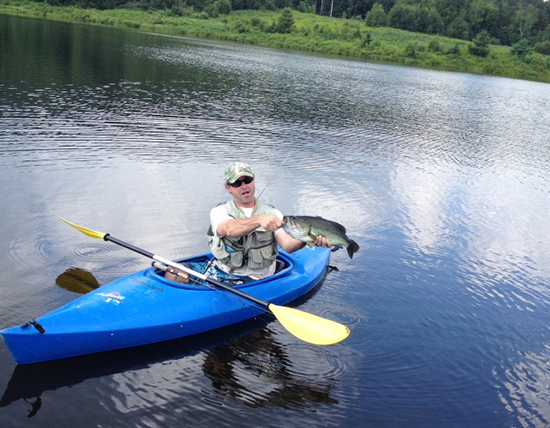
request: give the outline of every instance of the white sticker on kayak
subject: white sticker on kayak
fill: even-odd
[[[125,297],[121,295],[117,292],[113,292],[109,293],[98,293],[99,296],[107,297],[106,301],[107,303],[111,302],[117,305],[121,303],[121,301],[125,299]]]

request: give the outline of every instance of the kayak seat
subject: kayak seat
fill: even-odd
[[[283,260],[277,259],[276,262],[276,266],[274,274],[276,274],[281,271],[288,266],[286,264]]]

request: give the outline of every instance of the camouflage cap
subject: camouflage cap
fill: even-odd
[[[236,182],[240,177],[246,176],[254,178],[254,174],[252,172],[250,168],[246,163],[240,162],[234,162],[227,167],[224,172],[224,176],[225,182],[231,184]]]

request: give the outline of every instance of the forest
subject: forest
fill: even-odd
[[[481,44],[487,44],[513,46],[519,50],[532,50],[550,56],[550,2],[539,0],[139,0],[129,5],[147,10],[168,10],[178,16],[190,9],[213,18],[238,10],[279,10],[287,8],[302,12],[330,17],[354,20],[364,20],[369,27],[386,27],[427,34],[444,36],[469,41],[481,38]],[[129,6],[126,0],[43,0],[53,6],[64,6],[73,5],[87,8],[110,9]]]
[[[169,35],[200,38],[268,47],[440,70],[481,74],[537,81],[550,83],[550,32],[548,2],[529,3],[512,0],[449,0],[445,5],[439,0],[298,0],[256,0],[140,0],[130,3],[117,0],[0,0],[0,14],[15,15],[50,20],[101,25]]]

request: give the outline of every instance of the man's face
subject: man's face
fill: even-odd
[[[255,203],[255,180],[252,180],[248,185],[243,181],[250,177],[240,177],[234,184],[240,183],[240,187],[234,187],[228,184],[225,185],[227,190],[233,197],[237,205],[247,208],[253,207]]]

